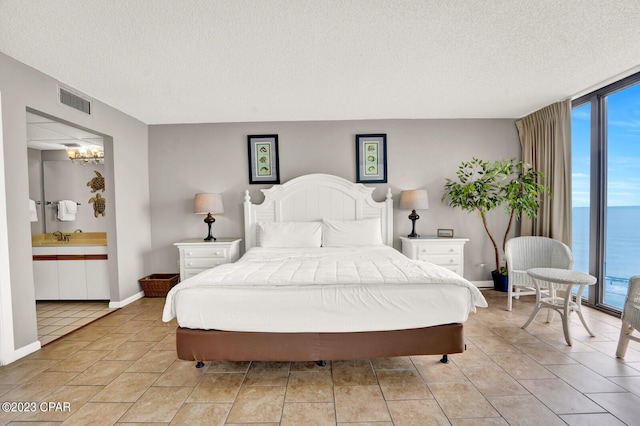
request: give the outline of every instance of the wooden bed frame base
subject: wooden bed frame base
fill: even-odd
[[[341,360],[376,358],[416,355],[443,355],[465,352],[463,325],[457,323],[424,328],[388,331],[349,333],[269,333],[235,332],[212,330],[197,330],[178,327],[176,333],[178,359],[196,361],[213,361],[217,360],[236,361],[308,361]]]

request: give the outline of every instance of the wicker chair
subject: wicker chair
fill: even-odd
[[[566,269],[571,269],[574,262],[573,256],[569,247],[560,241],[545,237],[530,236],[512,238],[507,241],[505,247],[505,255],[508,271],[508,293],[507,310],[512,311],[512,298],[519,299],[520,296],[536,294],[535,286],[531,278],[527,274],[527,270],[532,268],[543,267]]]
[[[630,278],[628,291],[621,319],[622,319],[622,326],[616,353],[616,357],[620,358],[624,358],[627,350],[630,339],[640,343],[640,337],[632,335],[633,331],[640,328],[640,276],[635,276]]]

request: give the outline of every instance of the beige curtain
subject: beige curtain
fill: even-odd
[[[551,189],[552,197],[544,196],[536,219],[530,219],[524,215],[521,220],[521,235],[545,236],[559,240],[570,246],[571,240],[571,103],[569,99],[548,106],[521,119],[516,122],[522,149],[522,156],[524,161],[533,165],[534,170],[543,172],[545,176],[544,183]]]

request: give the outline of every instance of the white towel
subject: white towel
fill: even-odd
[[[29,199],[29,209],[30,221],[32,222],[36,222],[38,221],[36,204],[34,200]]]
[[[67,200],[62,200],[58,202],[58,220],[63,221],[74,221],[76,217],[75,217],[77,210],[77,204],[75,201]]]

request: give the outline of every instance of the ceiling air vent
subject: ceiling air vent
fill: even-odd
[[[91,115],[91,100],[82,97],[62,87],[59,87],[59,92],[58,97],[59,103],[70,107],[87,114]]]

